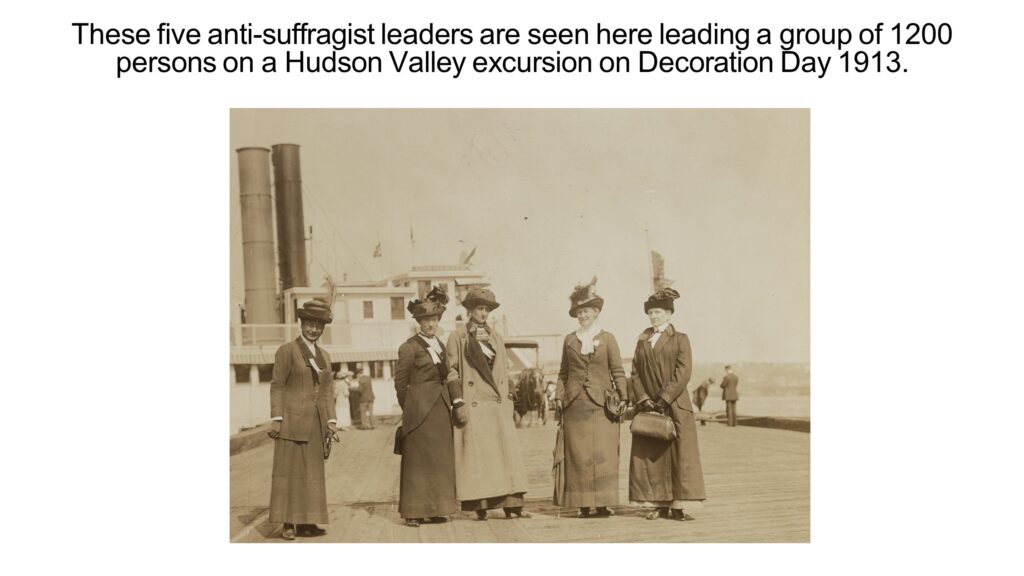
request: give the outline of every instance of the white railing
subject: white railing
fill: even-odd
[[[412,334],[412,326],[408,322],[394,322],[360,323],[334,323],[326,325],[319,342],[324,345],[351,346],[362,348],[395,348]],[[284,343],[293,340],[299,336],[300,328],[298,324],[231,324],[230,338],[232,346],[260,346]]]

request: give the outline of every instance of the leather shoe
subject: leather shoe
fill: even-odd
[[[448,521],[448,518],[443,516],[439,516],[435,517],[430,517],[430,521],[433,523],[444,523]]]
[[[485,521],[488,519],[487,516],[487,510],[477,510],[476,513],[476,519],[479,521]]]
[[[296,530],[294,524],[285,524],[282,533],[282,539],[290,541],[295,539],[296,535]]]
[[[589,507],[582,507],[584,508],[580,508],[577,518],[588,518],[591,516],[590,509]]]
[[[506,517],[511,519],[518,518],[530,518],[532,515],[528,512],[524,511],[522,507],[515,507],[513,508],[505,508],[504,510]]]
[[[673,520],[684,521],[692,521],[696,519],[687,513],[686,514],[684,510],[674,509],[671,511]]]
[[[615,513],[612,509],[605,507],[598,507],[595,516],[605,518],[610,517],[615,515]]]
[[[410,518],[405,520],[405,525],[409,527],[419,527],[420,525],[420,519],[414,518]]]
[[[301,537],[317,537],[325,535],[327,532],[326,530],[318,527],[314,524],[299,524],[297,531],[297,535]]]

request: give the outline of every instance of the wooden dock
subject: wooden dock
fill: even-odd
[[[620,500],[624,505],[615,508],[617,516],[610,518],[577,519],[575,509],[563,509],[552,505],[551,455],[555,434],[554,424],[518,430],[530,481],[526,508],[534,517],[507,521],[499,509],[487,522],[476,521],[471,514],[458,514],[445,524],[427,524],[415,529],[404,526],[397,510],[400,457],[391,453],[396,418],[372,431],[344,431],[327,464],[327,492],[330,520],[326,537],[300,538],[295,542],[386,542],[465,543],[538,542],[810,542],[810,437],[808,433],[741,426],[732,429],[716,422],[698,428],[708,498],[703,509],[692,511],[697,521],[645,520],[640,512],[628,506],[628,457],[631,438],[624,424],[620,445]],[[280,542],[280,526],[267,523],[273,445],[264,445],[231,457],[230,534],[232,542]]]

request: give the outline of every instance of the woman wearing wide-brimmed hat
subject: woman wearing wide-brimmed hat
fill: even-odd
[[[677,432],[674,440],[664,440],[638,435],[633,436],[631,449],[629,498],[634,505],[651,509],[647,519],[672,518],[678,520],[694,520],[688,512],[703,506],[705,490],[692,405],[687,389],[692,369],[692,355],[688,336],[676,330],[671,321],[678,292],[667,287],[650,296],[643,306],[652,325],[640,334],[633,359],[634,393],[639,411],[658,412],[670,416]]]
[[[403,412],[400,434],[396,437],[402,457],[401,464],[399,512],[408,527],[417,527],[425,521],[442,522],[459,509],[456,501],[453,422],[464,410],[460,387],[447,381],[448,368],[445,348],[437,337],[438,324],[446,309],[447,295],[436,287],[423,299],[410,302],[407,308],[419,325],[419,332],[400,346],[394,379],[398,400]]]
[[[605,302],[595,291],[596,276],[590,284],[577,286],[570,297],[569,315],[578,321],[579,327],[564,340],[555,398],[555,410],[560,412],[564,443],[565,486],[559,506],[580,508],[579,517],[606,517],[614,514],[610,507],[619,504],[619,406],[623,401],[626,379],[617,342],[612,334],[601,329],[597,321]]]
[[[466,409],[466,425],[454,433],[457,495],[463,511],[475,511],[479,520],[487,520],[487,510],[501,508],[509,518],[530,517],[523,509],[527,478],[514,424],[512,399],[508,374],[508,358],[501,335],[487,324],[489,313],[499,306],[492,291],[473,287],[461,302],[471,317],[467,323],[458,325],[449,338],[446,350],[449,368],[448,382],[461,385]]]
[[[305,303],[297,313],[300,319],[301,335],[293,341],[283,345],[276,352],[270,391],[272,426],[271,436],[275,438],[269,521],[284,524],[282,538],[292,540],[297,536],[321,536],[327,532],[315,524],[328,522],[324,465],[326,453],[325,438],[334,436],[336,428],[335,396],[330,357],[316,342],[333,318],[330,304],[333,300],[333,289],[328,300],[318,298]]]

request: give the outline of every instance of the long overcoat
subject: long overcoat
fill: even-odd
[[[513,420],[514,407],[509,388],[508,359],[503,340],[497,331],[490,331],[490,339],[496,354],[492,369],[488,368],[475,338],[469,335],[466,324],[460,324],[450,336],[446,349],[449,370],[448,381],[460,383],[466,408],[468,424],[463,428],[455,430],[454,440],[455,444],[456,482],[458,499],[462,501],[483,499],[524,492],[528,489],[527,478]]]
[[[327,420],[336,420],[334,384],[329,355],[320,346],[316,346],[316,362],[319,368],[319,383],[315,382],[308,362],[314,358],[300,338],[283,345],[276,352],[270,391],[271,417],[283,417],[280,438],[296,441],[320,441],[327,436]],[[320,438],[311,438],[314,420],[319,415]]]
[[[679,500],[705,500],[705,489],[692,404],[690,397],[686,392],[692,369],[692,354],[688,336],[669,325],[652,348],[649,340],[654,331],[651,327],[642,332],[638,340],[633,362],[633,371],[639,378],[633,380],[637,401],[664,399],[668,403],[678,437],[670,443],[635,435],[631,449],[630,472],[630,501],[661,502]]]
[[[722,400],[727,401],[738,401],[739,397],[737,389],[738,387],[738,377],[732,373],[728,373],[724,376],[720,386],[722,389]]]

